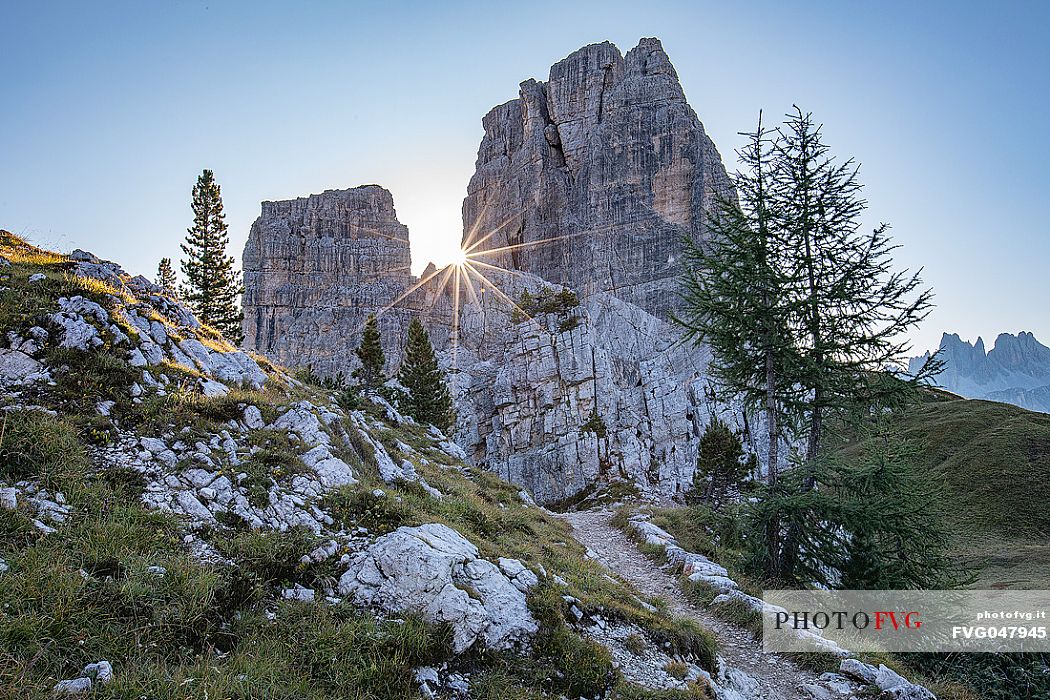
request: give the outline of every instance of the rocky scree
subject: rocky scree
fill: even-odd
[[[11,371],[3,371],[2,402],[13,456],[0,473],[0,518],[5,524],[0,592],[21,607],[55,598],[6,595],[30,584],[29,572],[49,570],[52,583],[138,596],[194,585],[228,587],[217,600],[208,594],[188,596],[183,605],[235,606],[220,614],[207,607],[185,634],[202,635],[220,668],[225,654],[238,655],[237,634],[255,635],[252,625],[273,624],[282,636],[296,630],[286,606],[313,606],[305,617],[318,625],[350,625],[347,639],[361,639],[360,610],[369,610],[383,630],[402,620],[400,639],[416,634],[413,615],[449,632],[450,653],[513,649],[528,656],[530,643],[541,641],[530,664],[557,664],[565,644],[590,655],[582,625],[559,595],[572,596],[586,616],[604,608],[608,620],[634,619],[639,634],[673,630],[668,620],[609,576],[598,577],[561,527],[517,489],[464,463],[464,453],[436,429],[416,424],[380,400],[348,413],[322,390],[301,383],[268,362],[237,349],[196,321],[184,307],[142,278],[131,278],[117,266],[80,251],[70,258],[29,251],[41,261],[6,266],[12,284],[31,286],[24,305],[4,315],[7,357],[14,357]],[[81,692],[108,681],[119,688],[145,689],[139,651],[121,651],[76,674],[86,661],[49,656],[70,648],[62,641],[44,656],[57,692]],[[572,671],[536,671],[535,684],[552,688],[607,689],[626,681],[611,668],[583,682]],[[493,675],[483,666],[463,675],[452,657],[437,684],[451,694]],[[417,653],[384,655],[384,663],[436,660],[428,646]],[[22,683],[44,683],[28,667],[19,665]],[[37,550],[61,552],[54,563],[33,558]],[[361,687],[356,676],[324,688]],[[237,675],[220,683],[251,684],[258,680]],[[163,610],[166,598],[152,598],[146,609]],[[119,546],[96,540],[103,534],[124,539]],[[173,648],[165,653],[174,665],[183,656]],[[132,532],[142,539],[142,549],[125,538]],[[287,646],[305,654],[314,643]],[[389,687],[400,688],[395,666]],[[95,631],[79,637],[95,645]],[[244,589],[247,573],[259,582]],[[73,597],[88,605],[96,595]],[[61,628],[47,633],[65,641]],[[538,604],[540,594],[556,604]]]

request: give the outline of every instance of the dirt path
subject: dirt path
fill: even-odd
[[[601,510],[566,513],[562,517],[572,525],[576,539],[595,553],[601,562],[644,594],[659,597],[667,601],[670,609],[676,615],[693,619],[716,635],[720,648],[720,654],[729,666],[741,670],[758,682],[760,693],[753,697],[769,700],[811,700],[813,696],[797,689],[802,683],[818,683],[817,674],[800,669],[788,660],[762,651],[761,643],[745,630],[722,620],[707,610],[690,602],[683,593],[674,574],[645,556],[625,534],[610,523],[613,513]]]

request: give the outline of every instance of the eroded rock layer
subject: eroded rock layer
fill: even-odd
[[[244,252],[246,345],[290,365],[310,365],[324,375],[349,374],[357,364],[353,352],[367,313],[378,311],[391,369],[395,368],[408,318],[422,317],[441,356],[457,402],[457,438],[473,461],[528,489],[537,500],[548,503],[573,498],[596,483],[616,479],[632,480],[648,491],[671,496],[689,487],[695,467],[698,438],[715,411],[740,428],[746,428],[742,414],[712,401],[704,351],[678,345],[679,333],[666,319],[674,306],[683,236],[703,237],[705,220],[718,194],[731,191],[720,157],[687,102],[671,64],[656,39],[645,39],[625,57],[609,42],[585,47],[552,67],[548,82],[522,82],[520,98],[495,108],[484,118],[485,134],[463,209],[465,247],[480,254],[468,269],[426,270],[418,287],[408,271],[407,231],[396,220],[390,194],[375,185],[264,205]],[[520,314],[512,307],[526,289],[534,297],[557,294],[564,286],[575,291],[582,303]]]
[[[351,351],[358,343],[366,315],[382,311],[404,293],[412,282],[408,229],[397,220],[391,194],[381,186],[370,185],[344,190],[335,190],[286,201],[263,202],[261,214],[252,226],[243,254],[245,285],[245,345],[290,366],[310,365],[321,374],[332,374],[349,368]],[[391,340],[401,335],[403,314],[396,309],[380,315],[380,327]]]
[[[480,259],[504,267],[531,272],[552,282],[569,285],[585,296],[603,290],[662,318],[679,303],[675,290],[684,235],[699,239],[705,235],[705,221],[718,196],[732,191],[719,154],[684,95],[673,66],[658,39],[644,39],[624,57],[610,42],[586,46],[553,66],[547,83],[529,79],[520,85],[520,97],[493,109],[483,119],[485,133],[463,207],[464,247],[486,252]]]

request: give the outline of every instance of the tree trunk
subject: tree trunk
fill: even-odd
[[[772,489],[776,484],[778,476],[779,439],[778,420],[776,401],[776,376],[773,353],[771,349],[766,350],[766,389],[767,403],[766,407],[768,436],[767,485]],[[766,574],[767,578],[774,579],[780,576],[779,519],[774,517],[766,525],[766,544],[768,555]]]

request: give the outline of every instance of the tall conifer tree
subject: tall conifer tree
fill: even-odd
[[[761,412],[765,417],[768,486],[775,486],[780,470],[780,452],[784,436],[790,437],[800,421],[802,399],[793,378],[798,371],[799,360],[789,325],[793,312],[791,268],[782,263],[787,254],[778,235],[778,217],[772,190],[772,152],[771,133],[763,127],[760,113],[757,129],[747,135],[748,143],[737,153],[743,168],[733,176],[736,197],[722,196],[709,222],[708,241],[686,240],[685,269],[682,295],[685,309],[674,319],[684,327],[687,340],[710,347],[713,356],[709,368],[724,393],[742,399],[747,410]],[[780,527],[769,521],[765,547],[772,557],[780,552]],[[766,563],[767,575],[774,576],[779,564],[772,558]]]
[[[156,279],[155,283],[159,286],[172,293],[176,291],[177,282],[175,272],[170,258],[165,257],[160,260]]]
[[[739,201],[723,201],[713,219],[710,243],[688,248],[682,320],[690,339],[707,344],[713,352],[712,374],[750,408],[764,408],[768,426],[770,499],[778,499],[782,507],[765,511],[764,569],[768,578],[797,582],[809,565],[800,559],[800,547],[814,552],[812,520],[806,512],[808,499],[827,506],[835,500],[807,493],[820,486],[818,470],[829,425],[850,423],[879,407],[896,408],[912,400],[914,384],[886,374],[886,366],[901,358],[907,350],[907,333],[932,309],[932,291],[922,289],[919,274],[893,270],[892,245],[885,224],[864,234],[860,218],[866,208],[854,160],[836,161],[811,116],[797,109],[773,135],[759,127],[739,154],[746,171],[734,178]],[[777,486],[779,437],[804,446],[790,479]]]
[[[380,332],[375,314],[370,314],[366,322],[361,341],[355,352],[362,365],[354,371],[353,375],[366,391],[374,391],[383,385],[386,380],[385,369],[386,358],[382,348]]]
[[[861,231],[861,216],[867,208],[858,177],[859,167],[852,158],[836,161],[811,115],[796,107],[781,129],[775,142],[774,199],[779,218],[778,226],[789,257],[784,261],[789,275],[795,283],[792,327],[803,362],[799,373],[792,378],[808,390],[805,432],[807,462],[819,458],[827,419],[853,415],[858,406],[890,402],[892,394],[911,395],[907,382],[872,382],[869,378],[904,356],[909,348],[907,333],[926,317],[932,308],[932,289],[923,289],[918,272],[893,271],[892,252],[897,248],[888,236],[888,225],[881,224],[869,233]]]
[[[398,379],[407,391],[401,407],[408,414],[421,423],[431,423],[448,434],[455,426],[455,413],[451,395],[445,382],[427,332],[418,319],[413,319],[410,324],[403,359],[399,370]]]
[[[214,327],[236,343],[242,340],[241,322],[243,315],[239,307],[238,298],[243,289],[234,266],[234,258],[226,254],[228,239],[227,225],[225,221],[220,187],[215,180],[213,171],[205,169],[198,178],[192,194],[192,206],[195,222],[188,230],[186,241],[181,247],[185,257],[180,265],[185,281],[179,293],[201,321]]]
[[[867,414],[870,407],[906,402],[914,382],[872,380],[909,350],[907,335],[932,309],[932,289],[922,289],[919,273],[893,270],[892,253],[896,248],[888,236],[888,225],[881,224],[869,233],[861,230],[861,216],[867,208],[854,159],[835,160],[811,115],[796,107],[778,133],[775,143],[773,180],[779,231],[789,255],[784,261],[787,275],[794,281],[791,330],[802,361],[792,380],[806,390],[805,420],[799,435],[806,443],[798,486],[803,492],[818,486],[818,471],[829,421],[843,422]],[[785,534],[780,562],[780,578],[797,581],[803,522],[796,520]]]

